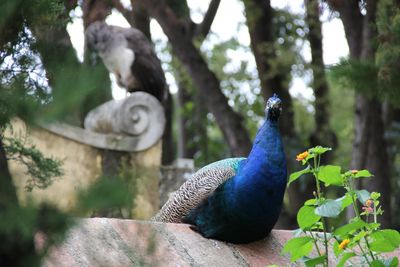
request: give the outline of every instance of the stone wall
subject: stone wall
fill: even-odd
[[[54,133],[41,127],[27,127],[23,121],[17,119],[12,122],[12,131],[7,131],[6,135],[11,136],[18,136],[26,140],[28,144],[35,145],[45,156],[63,160],[62,168],[64,172],[63,176],[55,179],[51,186],[45,189],[39,189],[35,188],[32,192],[27,192],[24,187],[28,178],[25,167],[15,161],[11,160],[9,165],[17,190],[19,199],[22,203],[33,202],[39,203],[44,202],[48,202],[53,204],[65,211],[72,211],[76,205],[78,193],[86,189],[98,179],[104,171],[104,162],[106,157],[113,152],[87,145]],[[161,164],[161,141],[158,142],[146,150],[134,152],[119,152],[119,160],[123,161],[123,165],[132,175],[132,182],[136,183],[137,193],[134,200],[136,205],[132,212],[133,218],[142,219],[147,219],[154,215],[159,208],[158,188],[160,173],[159,169]]]

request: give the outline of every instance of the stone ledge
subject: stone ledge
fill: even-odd
[[[81,219],[75,227],[71,229],[64,243],[57,247],[50,250],[48,257],[44,261],[43,266],[108,266],[181,266],[202,266],[235,267],[240,266],[264,267],[274,264],[281,266],[301,266],[298,264],[291,263],[289,257],[281,255],[282,246],[292,237],[292,231],[274,230],[266,239],[248,244],[236,245],[204,238],[190,229],[188,225],[182,224],[167,224],[142,221],[100,218],[92,218],[90,219]],[[400,251],[398,250],[390,255],[400,257]],[[37,236],[37,245],[41,244],[42,239]],[[336,265],[331,260],[332,266]]]
[[[261,266],[265,267],[270,264],[276,264],[280,266],[298,266],[290,263],[289,258],[280,255],[283,244],[293,235],[290,231],[274,230],[265,240],[243,245],[236,245],[214,240],[206,239],[194,232],[186,224],[169,224],[141,221],[101,218],[81,219],[76,227],[70,230],[66,240],[58,247],[51,249],[48,256],[42,266],[182,266]]]

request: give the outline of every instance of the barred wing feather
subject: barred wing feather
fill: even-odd
[[[202,168],[198,171],[175,192],[174,196],[169,199],[154,218],[151,220],[156,221],[174,223],[180,223],[185,216],[193,209],[195,208],[206,198],[220,185],[235,175],[239,165],[246,158],[231,158],[218,161],[208,165]]]

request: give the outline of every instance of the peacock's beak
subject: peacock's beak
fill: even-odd
[[[282,108],[281,106],[282,102],[279,98],[277,99],[276,99],[272,101],[271,102],[271,108],[273,109],[277,109],[281,110]]]
[[[272,118],[276,118],[276,119],[280,116],[282,109],[282,102],[280,98],[276,95],[275,95],[268,99],[265,112],[266,112],[266,116]]]

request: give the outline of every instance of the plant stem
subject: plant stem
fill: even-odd
[[[371,264],[368,258],[366,253],[364,251],[362,247],[358,241],[357,243],[361,251],[369,266],[371,266]]]
[[[320,203],[321,199],[321,189],[319,181],[318,176],[320,161],[320,155],[316,156],[318,157],[314,157],[314,169],[313,173],[316,181],[318,203]],[[329,266],[328,255],[328,243],[326,229],[326,223],[325,218],[321,217],[322,224],[324,236],[325,256],[325,262],[324,266]]]
[[[315,247],[316,247],[317,252],[319,256],[322,256],[320,250],[316,239],[312,232],[313,231],[309,231],[312,238],[313,238]]]
[[[358,210],[356,202],[354,198],[354,194],[352,194],[351,199],[352,197],[352,202],[353,206],[356,216],[356,217],[360,219],[361,218]]]
[[[324,234],[324,241],[325,251],[326,259],[325,257],[326,265],[327,266],[329,266],[328,257],[328,243],[326,231],[326,223],[325,218],[322,217],[322,223]]]
[[[370,257],[371,255],[372,260],[375,260],[375,258],[370,248],[370,246],[367,238],[365,235],[364,239],[366,243],[366,245],[369,251]]]
[[[350,176],[348,179],[348,192],[351,196],[351,198],[355,214],[356,214],[356,217],[360,219],[360,215],[358,210],[357,205],[355,198],[354,190],[353,185],[353,180]]]
[[[321,195],[321,190],[319,180],[318,178],[319,166],[317,162],[317,158],[315,156],[314,159],[314,168],[313,173],[316,180],[317,192],[317,197],[320,201]]]

